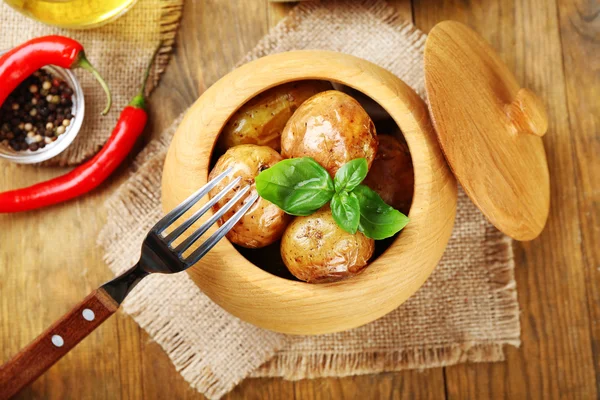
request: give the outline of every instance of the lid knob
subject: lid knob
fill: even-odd
[[[541,137],[545,134],[548,128],[548,118],[542,101],[531,91],[522,87],[517,93],[515,99],[511,104],[507,105],[507,114],[511,124],[515,129],[517,133],[525,133],[534,135]]]

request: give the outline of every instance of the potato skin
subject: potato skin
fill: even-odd
[[[288,121],[282,133],[281,142],[282,156],[286,158],[305,157],[312,157],[328,171],[332,177],[342,165],[356,158],[365,158],[370,166],[375,158],[378,142],[374,124],[370,117],[358,102],[350,96],[344,93],[332,90],[315,95],[303,103]]]
[[[363,183],[378,193],[387,204],[407,215],[411,205],[414,191],[414,172],[410,153],[407,145],[391,135],[378,135],[379,143],[378,152],[369,172]]]
[[[217,145],[217,150],[223,152],[229,148],[242,144],[254,144],[268,146],[279,151],[281,142],[281,133],[285,125],[294,112],[305,100],[318,93],[333,88],[328,81],[307,81],[292,82],[275,87],[260,94],[246,103],[230,118],[220,135]]]
[[[244,199],[256,192],[255,183],[255,177],[263,170],[282,160],[281,156],[270,147],[253,145],[242,145],[233,147],[220,157],[215,166],[209,175],[210,180],[231,166],[234,172],[224,179],[208,193],[211,198],[220,192],[226,185],[239,176],[243,178],[238,185],[213,206],[214,213],[225,205],[235,194],[239,190],[247,185],[251,185],[251,189],[248,194],[223,216],[219,222],[221,224],[228,220],[242,205]],[[292,218],[276,206],[263,198],[259,198],[226,236],[231,242],[247,248],[258,248],[266,246],[280,239]]]
[[[281,244],[281,254],[284,262],[291,273],[299,279],[311,283],[321,283],[337,281],[357,274],[362,271],[373,254],[374,248],[374,240],[368,238],[359,232],[353,235],[340,228],[334,221],[329,207],[325,206],[320,210],[309,216],[295,218],[285,231]]]

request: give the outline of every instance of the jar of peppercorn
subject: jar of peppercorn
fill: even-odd
[[[66,149],[72,142],[79,132],[83,121],[85,105],[83,92],[80,83],[71,71],[56,66],[47,66],[35,72],[18,86],[0,107],[0,157],[14,162],[26,164],[45,161],[57,155]]]

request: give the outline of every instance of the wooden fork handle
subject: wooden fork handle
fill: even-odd
[[[100,288],[90,293],[83,301],[66,314],[15,356],[0,368],[0,399],[7,399],[14,395],[41,375],[70,350],[100,325],[118,309],[118,304],[104,289]]]

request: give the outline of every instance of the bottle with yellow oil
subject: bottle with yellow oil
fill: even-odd
[[[137,0],[3,0],[8,4],[25,15],[43,23],[60,27],[74,29],[83,29],[95,27],[105,24],[116,19],[125,13],[134,5]]]

